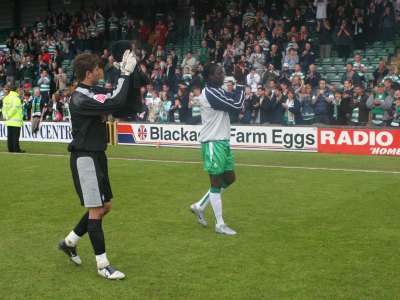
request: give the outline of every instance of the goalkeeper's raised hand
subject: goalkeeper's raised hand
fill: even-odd
[[[127,49],[124,53],[122,60],[119,64],[122,76],[123,75],[129,75],[133,72],[135,68],[137,63],[136,59],[136,55],[132,52],[128,50]]]

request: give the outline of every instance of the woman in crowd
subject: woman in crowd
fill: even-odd
[[[313,90],[312,86],[310,84],[306,84],[303,89],[300,97],[301,107],[301,111],[304,125],[305,124],[310,124],[314,123],[314,119],[315,117],[312,98]]]
[[[48,107],[48,114],[51,114],[51,119],[54,121],[59,122],[63,120],[63,104],[60,100],[60,93],[58,92],[54,93],[53,93],[51,98],[51,102]]]
[[[286,96],[286,100],[283,104],[282,102],[283,116],[283,124],[288,125],[297,125],[302,124],[303,119],[302,118],[300,101],[295,97],[295,92],[291,89],[289,89]]]

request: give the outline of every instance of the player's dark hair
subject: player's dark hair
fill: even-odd
[[[219,66],[217,63],[209,63],[205,65],[203,69],[203,78],[207,85],[213,86],[216,84],[212,81],[211,76],[215,74],[216,71]]]
[[[79,82],[83,81],[85,79],[86,73],[87,71],[91,72],[99,65],[100,61],[100,60],[97,55],[85,53],[76,56],[74,60],[74,72]]]

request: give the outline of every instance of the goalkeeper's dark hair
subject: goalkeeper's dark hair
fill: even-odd
[[[74,59],[74,72],[78,80],[78,82],[84,81],[86,76],[87,71],[91,72],[99,65],[100,61],[99,57],[97,55],[93,54],[92,54],[85,53],[77,55]]]
[[[212,81],[211,76],[213,76],[219,66],[217,63],[209,63],[204,66],[202,74],[204,80],[207,85],[214,86],[215,84],[216,83]]]

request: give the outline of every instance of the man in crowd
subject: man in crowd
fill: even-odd
[[[350,122],[351,120],[351,125],[356,126],[365,126],[368,122],[369,114],[369,110],[367,106],[368,95],[365,94],[363,85],[359,84],[358,84],[354,86],[354,93],[349,105],[350,107],[351,117]]]
[[[315,119],[316,123],[321,123],[327,125],[330,123],[330,117],[329,113],[330,111],[330,107],[332,103],[332,95],[329,89],[326,84],[326,80],[325,79],[321,79],[319,83],[319,87],[315,89],[315,91],[313,95],[313,102],[315,115]]]
[[[389,111],[392,105],[392,97],[385,92],[385,87],[383,83],[380,83],[376,89],[377,91],[370,94],[367,102],[367,106],[371,111],[372,114],[371,125],[375,127],[382,127],[386,126],[389,116]]]

